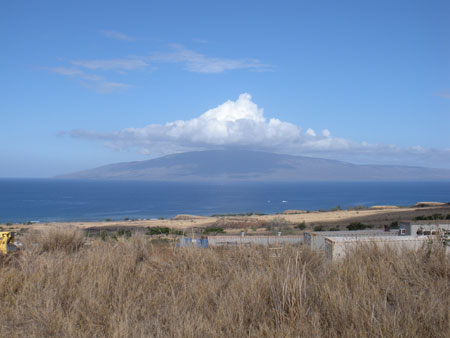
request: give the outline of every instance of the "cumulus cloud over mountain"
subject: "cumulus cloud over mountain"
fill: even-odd
[[[330,132],[325,129],[319,136],[310,128],[303,134],[301,127],[288,122],[284,122],[276,118],[265,118],[263,109],[258,107],[252,100],[251,95],[243,92],[236,101],[228,101],[204,113],[198,117],[190,120],[179,120],[163,124],[151,124],[141,128],[128,128],[112,133],[101,133],[78,130],[71,132],[71,136],[103,139],[107,141],[108,145],[116,148],[137,147],[146,152],[156,151],[158,146],[162,143],[166,143],[183,148],[242,147],[270,150],[279,150],[283,148],[292,148],[316,150],[348,147],[348,141],[332,137]]]
[[[102,133],[94,131],[74,130],[70,132],[70,136],[77,137],[104,140],[106,146],[117,149],[137,148],[141,153],[157,155],[192,150],[239,148],[270,151],[291,154],[298,154],[321,155],[343,159],[371,158],[373,154],[383,161],[387,157],[432,157],[436,155],[450,157],[450,152],[445,150],[439,151],[424,149],[420,147],[401,149],[393,145],[358,143],[344,138],[334,137],[328,129],[317,132],[309,128],[303,132],[301,127],[289,122],[282,121],[276,118],[267,118],[263,110],[254,103],[250,94],[242,93],[235,102],[230,100],[190,120],[179,120],[162,124],[152,124],[139,128],[127,128],[109,133]]]

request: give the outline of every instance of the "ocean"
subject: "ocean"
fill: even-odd
[[[42,222],[59,221],[97,221],[109,218],[113,220],[122,220],[126,217],[140,219],[169,218],[179,214],[191,214],[208,216],[214,214],[257,212],[258,213],[275,213],[290,209],[312,210],[329,209],[339,205],[343,208],[354,206],[393,205],[407,206],[422,201],[450,202],[450,182],[314,182],[292,183],[238,183],[216,184],[121,181],[97,181],[38,179],[0,179],[0,223],[38,221]]]

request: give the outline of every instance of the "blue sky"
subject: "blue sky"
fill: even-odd
[[[450,168],[450,3],[445,1],[96,1],[13,1],[0,4],[1,79],[0,122],[0,177],[47,177],[115,162],[141,160],[181,151],[235,147],[338,159],[361,163],[417,165]]]

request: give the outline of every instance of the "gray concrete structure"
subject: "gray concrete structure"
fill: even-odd
[[[417,250],[423,247],[428,242],[432,240],[430,237],[426,236],[362,236],[360,237],[329,237],[325,239],[325,256],[330,260],[334,261],[342,259],[350,252],[362,245],[372,246],[373,245],[379,248],[384,248],[388,247],[397,250]]]
[[[450,232],[450,222],[437,222],[429,221],[427,222],[423,221],[418,222],[404,222],[400,223],[399,227],[400,229],[399,234],[402,236],[410,236],[431,235],[437,235],[442,232]]]
[[[239,236],[208,236],[208,246],[225,246],[248,245],[263,245],[267,246],[289,244],[299,244],[303,243],[303,238],[300,236]]]
[[[328,231],[306,232],[304,234],[304,244],[309,246],[313,250],[325,250],[325,238],[330,237],[350,237],[355,238],[369,236],[398,236],[399,232],[398,230],[385,231],[380,229],[375,230],[365,230],[343,231]]]

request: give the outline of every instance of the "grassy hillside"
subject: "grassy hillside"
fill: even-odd
[[[284,337],[289,336],[322,337],[350,336],[355,337],[379,336],[394,337],[448,337],[450,330],[450,258],[437,249],[415,253],[363,250],[337,264],[327,263],[319,254],[297,247],[285,247],[276,258],[268,248],[239,248],[224,250],[175,249],[168,246],[153,246],[144,236],[105,241],[97,240],[85,246],[83,234],[71,229],[59,229],[40,235],[28,233],[24,239],[25,248],[20,254],[0,258],[0,322],[2,333],[10,337],[150,337]]]

